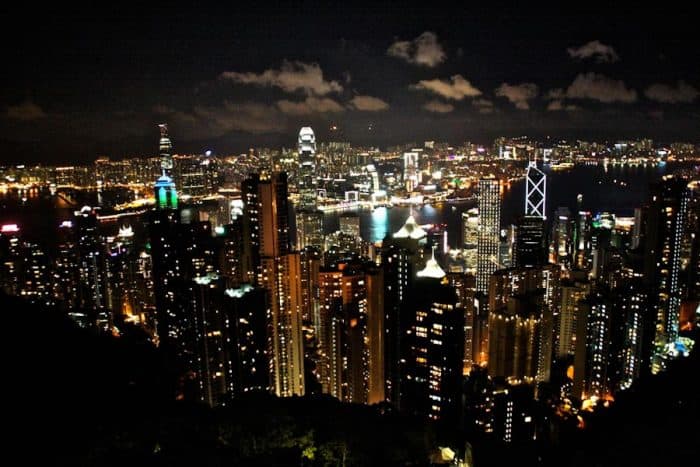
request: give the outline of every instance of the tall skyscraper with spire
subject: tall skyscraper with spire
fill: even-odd
[[[494,178],[482,178],[479,182],[479,218],[477,248],[477,265],[476,288],[477,292],[488,293],[490,277],[498,267],[499,239],[500,213],[500,181]]]
[[[166,123],[158,124],[160,131],[159,149],[160,155],[161,175],[157,180],[154,187],[155,205],[157,209],[165,209],[167,208],[176,209],[178,201],[176,188],[172,178],[173,161],[171,153],[172,149],[172,144],[168,132],[168,127]]]
[[[546,261],[545,228],[544,224],[546,217],[546,175],[537,168],[536,160],[530,160],[527,168],[526,177],[525,206],[524,215],[518,219],[517,226],[515,247],[512,260],[515,267],[534,267],[543,265]]]
[[[316,184],[315,180],[316,174],[316,139],[312,128],[308,127],[302,127],[299,133],[298,140],[298,156],[297,185],[300,196],[300,200],[299,207],[306,209],[316,210]]]
[[[302,127],[299,133],[298,142],[297,186],[299,194],[299,201],[296,207],[297,247],[300,251],[307,247],[314,247],[320,250],[323,244],[323,219],[322,214],[317,208],[316,175],[317,166],[316,153],[316,137],[311,127]]]
[[[173,162],[171,153],[172,151],[172,143],[169,137],[168,126],[166,122],[158,125],[160,132],[159,150],[160,156],[160,162],[163,175],[172,176]]]

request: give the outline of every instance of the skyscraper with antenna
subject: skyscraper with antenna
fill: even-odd
[[[168,127],[167,123],[162,123],[158,125],[160,132],[159,148],[161,169],[163,175],[167,175],[168,177],[172,177],[173,162],[172,157],[172,143],[169,137]]]
[[[546,175],[537,166],[536,158],[529,161],[526,174],[525,210],[525,216],[534,216],[539,217],[544,220],[546,217]]]

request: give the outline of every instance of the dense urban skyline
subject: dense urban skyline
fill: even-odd
[[[37,14],[22,7],[9,7],[5,16],[10,23],[2,32],[7,73],[2,76],[0,161],[87,162],[99,156],[119,157],[152,154],[151,125],[167,120],[177,137],[177,151],[197,153],[209,147],[221,154],[241,153],[251,146],[289,146],[299,127],[310,123],[321,141],[341,140],[381,146],[428,139],[487,142],[501,134],[593,139],[647,137],[668,141],[697,140],[699,71],[691,15],[677,7],[579,7],[567,15],[540,9],[470,7],[461,9],[410,8],[397,15],[396,6],[348,7],[308,3],[302,6],[207,8],[50,7]],[[20,19],[31,16],[30,29]]]
[[[23,414],[13,427],[27,463],[45,456],[51,465],[451,465],[466,467],[684,464],[698,454],[685,435],[697,424],[698,394],[691,377],[697,372],[700,306],[700,87],[693,15],[680,10],[582,6],[568,14],[535,8],[407,8],[393,3],[363,8],[306,2],[295,6],[179,7],[10,7],[5,12],[11,24],[0,30],[7,66],[0,92],[0,294],[10,346],[8,402]]]

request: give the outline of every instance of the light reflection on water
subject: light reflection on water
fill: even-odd
[[[648,195],[649,184],[679,166],[675,163],[669,170],[669,166],[610,166],[607,171],[601,166],[578,166],[571,170],[558,172],[545,171],[548,176],[547,199],[547,212],[550,219],[557,207],[566,206],[573,212],[577,209],[576,198],[579,193],[583,195],[583,209],[595,212],[610,211],[622,216],[632,216],[634,209],[642,204]],[[412,211],[417,223],[422,224],[444,223],[448,225],[448,244],[453,247],[461,242],[461,213],[476,205],[475,201],[453,205],[446,203],[416,207],[412,210],[408,207],[379,208],[373,211],[359,211],[361,234],[365,240],[373,242],[380,241],[389,233],[397,232]],[[504,190],[501,213],[501,227],[514,223],[524,208],[524,180],[512,183],[509,189]],[[338,229],[340,213],[326,213],[324,220],[324,228],[327,234]]]

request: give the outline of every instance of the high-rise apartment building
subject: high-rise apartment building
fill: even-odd
[[[499,238],[500,216],[500,182],[494,178],[482,178],[479,182],[479,225],[478,230],[476,288],[477,292],[488,293],[490,276],[498,269],[499,261]]]

